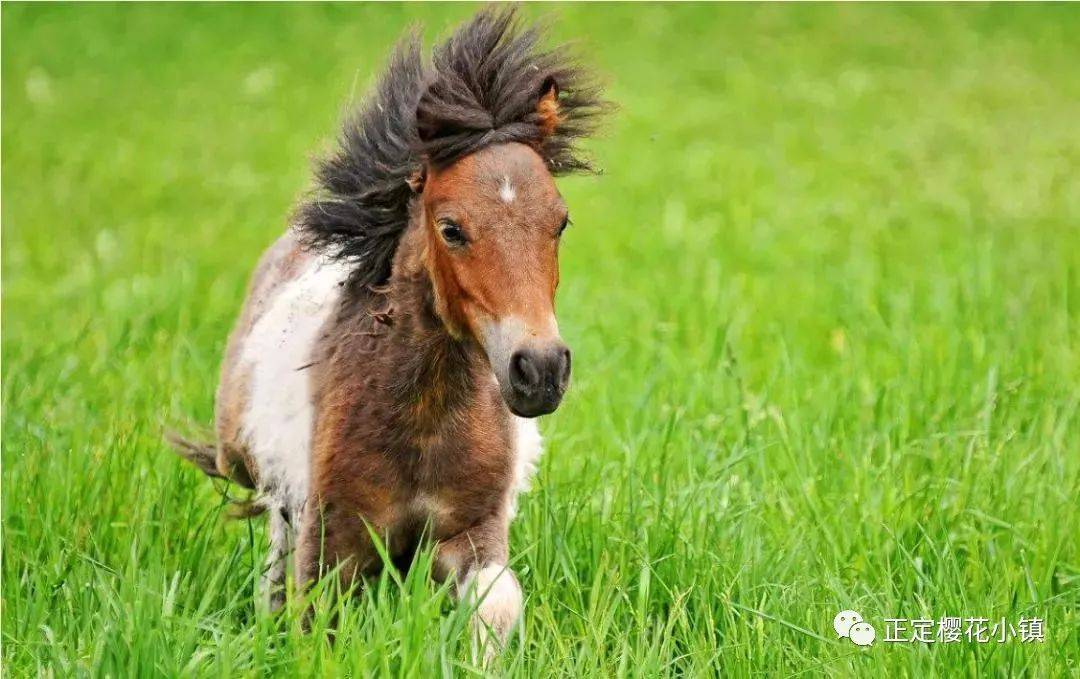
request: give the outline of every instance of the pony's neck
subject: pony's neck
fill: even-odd
[[[422,230],[414,224],[409,227],[398,246],[387,296],[391,312],[392,331],[397,357],[397,377],[394,381],[394,398],[401,412],[420,430],[440,429],[470,404],[485,370],[489,372],[483,352],[474,342],[453,338],[436,312],[433,285],[424,262]]]

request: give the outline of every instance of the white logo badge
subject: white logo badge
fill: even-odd
[[[876,631],[870,624],[865,622],[861,614],[853,610],[843,610],[836,614],[833,621],[833,626],[839,638],[847,637],[856,645],[865,647],[871,645],[876,637]]]

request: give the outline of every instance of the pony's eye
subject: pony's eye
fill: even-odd
[[[557,237],[561,237],[568,226],[573,223],[569,220],[569,216],[563,218],[563,220],[557,232]]]
[[[438,226],[440,234],[445,242],[450,246],[459,247],[467,244],[467,239],[463,231],[459,225],[452,221],[448,220],[441,220]]]

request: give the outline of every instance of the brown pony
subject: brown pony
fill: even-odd
[[[269,512],[271,546],[263,586],[272,608],[283,602],[287,555],[295,549],[295,577],[302,587],[336,565],[346,584],[381,567],[368,528],[375,530],[395,559],[407,559],[423,533],[436,541],[436,578],[453,577],[459,596],[479,596],[478,623],[504,639],[521,613],[521,591],[508,565],[508,527],[541,449],[534,418],[557,409],[570,377],[570,351],[561,339],[554,314],[560,238],[570,219],[552,176],[589,168],[572,147],[605,107],[596,90],[559,52],[539,49],[540,33],[517,25],[512,11],[486,10],[458,29],[425,63],[415,36],[398,47],[371,101],[343,129],[340,150],[318,166],[319,193],[299,208],[293,228],[273,245],[258,264],[241,317],[229,341],[217,398],[217,443],[197,445],[177,440],[179,451],[210,475],[225,477],[259,492],[247,513]]]

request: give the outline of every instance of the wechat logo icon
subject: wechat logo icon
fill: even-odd
[[[833,621],[833,626],[839,638],[848,637],[853,644],[862,647],[871,646],[876,637],[876,631],[870,624],[864,621],[860,613],[852,610],[843,610],[836,614]]]

